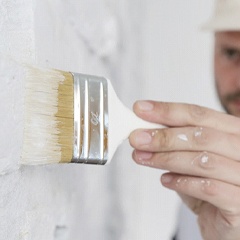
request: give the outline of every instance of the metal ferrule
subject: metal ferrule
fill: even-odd
[[[77,73],[72,73],[74,80],[74,141],[73,156],[71,162],[75,163],[98,164],[104,165],[107,161],[108,157],[108,84],[106,79],[101,77],[94,76],[81,74]]]

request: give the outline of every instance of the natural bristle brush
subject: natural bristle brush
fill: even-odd
[[[137,117],[134,113],[124,106],[118,98],[109,80],[102,77],[76,73],[28,67],[26,72],[25,87],[25,104],[24,135],[23,148],[21,160],[21,164],[75,163],[98,164],[103,165],[110,162],[117,148],[121,143],[125,139],[129,136],[130,132],[138,128],[158,128],[162,126],[147,122]]]

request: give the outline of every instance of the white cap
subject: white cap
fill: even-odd
[[[203,25],[203,29],[214,31],[240,31],[240,0],[215,0],[215,9],[214,13],[212,17],[207,23]]]

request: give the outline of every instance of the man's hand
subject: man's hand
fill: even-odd
[[[183,200],[198,216],[199,225],[204,240],[240,240],[240,119],[236,117],[195,105],[174,103],[167,103],[148,101],[134,103],[134,109],[135,113],[144,120],[161,124],[167,127],[163,129],[147,130],[136,130],[129,136],[130,144],[134,147],[133,159],[139,164],[155,168],[163,169],[169,171],[161,176],[161,181],[164,186],[179,193]]]

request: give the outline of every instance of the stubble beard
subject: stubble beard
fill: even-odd
[[[235,92],[224,95],[221,95],[219,89],[219,87],[216,80],[215,82],[216,88],[218,97],[221,104],[226,113],[239,117],[240,117],[240,112],[236,112],[236,113],[231,110],[229,106],[230,103],[237,100],[240,100],[240,90],[235,91]]]

